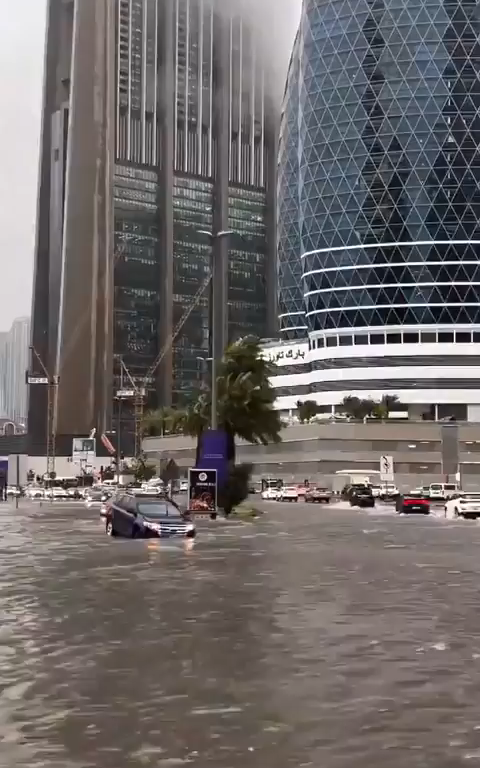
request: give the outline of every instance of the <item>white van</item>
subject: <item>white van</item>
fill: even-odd
[[[434,500],[447,501],[459,492],[459,486],[455,483],[431,483],[428,491],[430,500]]]

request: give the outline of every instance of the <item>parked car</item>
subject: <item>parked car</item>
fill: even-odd
[[[22,496],[22,489],[16,486],[7,486],[6,492],[7,498],[8,496],[13,497],[18,497]]]
[[[352,486],[349,497],[350,506],[356,506],[364,508],[371,508],[375,506],[375,501],[370,486]]]
[[[196,534],[195,524],[188,512],[183,511],[170,499],[157,499],[118,493],[108,506],[105,522],[107,536],[122,536],[130,538],[156,538],[171,537],[194,538]]]
[[[189,489],[189,486],[188,481],[184,480],[180,482],[179,488],[179,492],[182,493],[187,493]]]
[[[330,503],[331,495],[331,491],[327,489],[318,487],[314,487],[307,490],[305,494],[305,503]]]
[[[293,486],[283,487],[278,491],[277,501],[295,502],[299,502],[298,501],[299,496],[297,488]]]
[[[428,497],[430,500],[441,501],[447,501],[453,497],[458,494],[459,490],[457,483],[431,483],[428,489]]]
[[[44,494],[46,500],[56,501],[65,500],[68,496],[67,490],[61,486],[54,486],[46,489]]]
[[[42,486],[34,485],[28,485],[25,491],[25,497],[32,500],[36,499],[37,500],[45,498],[45,491]]]
[[[400,495],[396,501],[396,511],[400,514],[421,514],[426,515],[430,514],[430,501],[419,494],[412,493],[410,494]]]
[[[458,493],[452,498],[447,501],[445,505],[445,516],[449,518],[455,518],[462,517],[466,519],[476,519],[480,518],[480,493],[471,492],[467,492],[462,494]]]
[[[261,496],[263,500],[277,500],[280,493],[278,489],[274,488],[268,488],[261,492]]]
[[[398,489],[395,484],[391,483],[380,484],[380,489],[379,498],[383,501],[389,501],[394,500],[399,497],[400,493]]]
[[[97,485],[99,486],[93,486],[85,492],[85,503],[88,508],[94,504],[100,504],[104,503],[111,498],[115,491],[115,488],[109,487],[104,487]]]

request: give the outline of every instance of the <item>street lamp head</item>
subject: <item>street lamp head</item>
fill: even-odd
[[[215,233],[211,231],[205,230],[197,230],[198,234],[202,234],[208,236],[211,240],[215,240],[224,237],[228,236],[236,233],[232,230],[221,230]]]

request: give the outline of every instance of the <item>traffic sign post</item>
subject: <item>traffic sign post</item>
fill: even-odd
[[[386,482],[393,482],[394,478],[394,464],[392,456],[382,455],[380,458],[380,477],[381,481]]]
[[[27,386],[47,386],[47,430],[46,441],[47,463],[47,475],[50,476],[55,470],[55,455],[56,451],[55,446],[56,439],[55,430],[55,421],[54,417],[56,405],[56,398],[59,382],[59,376],[50,374],[42,359],[39,354],[33,346],[29,347],[32,354],[31,366],[35,368],[35,360],[37,361],[42,373],[35,373],[26,369],[25,378]]]

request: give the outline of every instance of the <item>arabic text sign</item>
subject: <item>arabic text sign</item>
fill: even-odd
[[[284,365],[301,364],[307,361],[308,350],[308,343],[304,343],[300,344],[286,344],[274,347],[265,347],[263,351],[263,356],[270,362],[276,365],[280,366]]]

